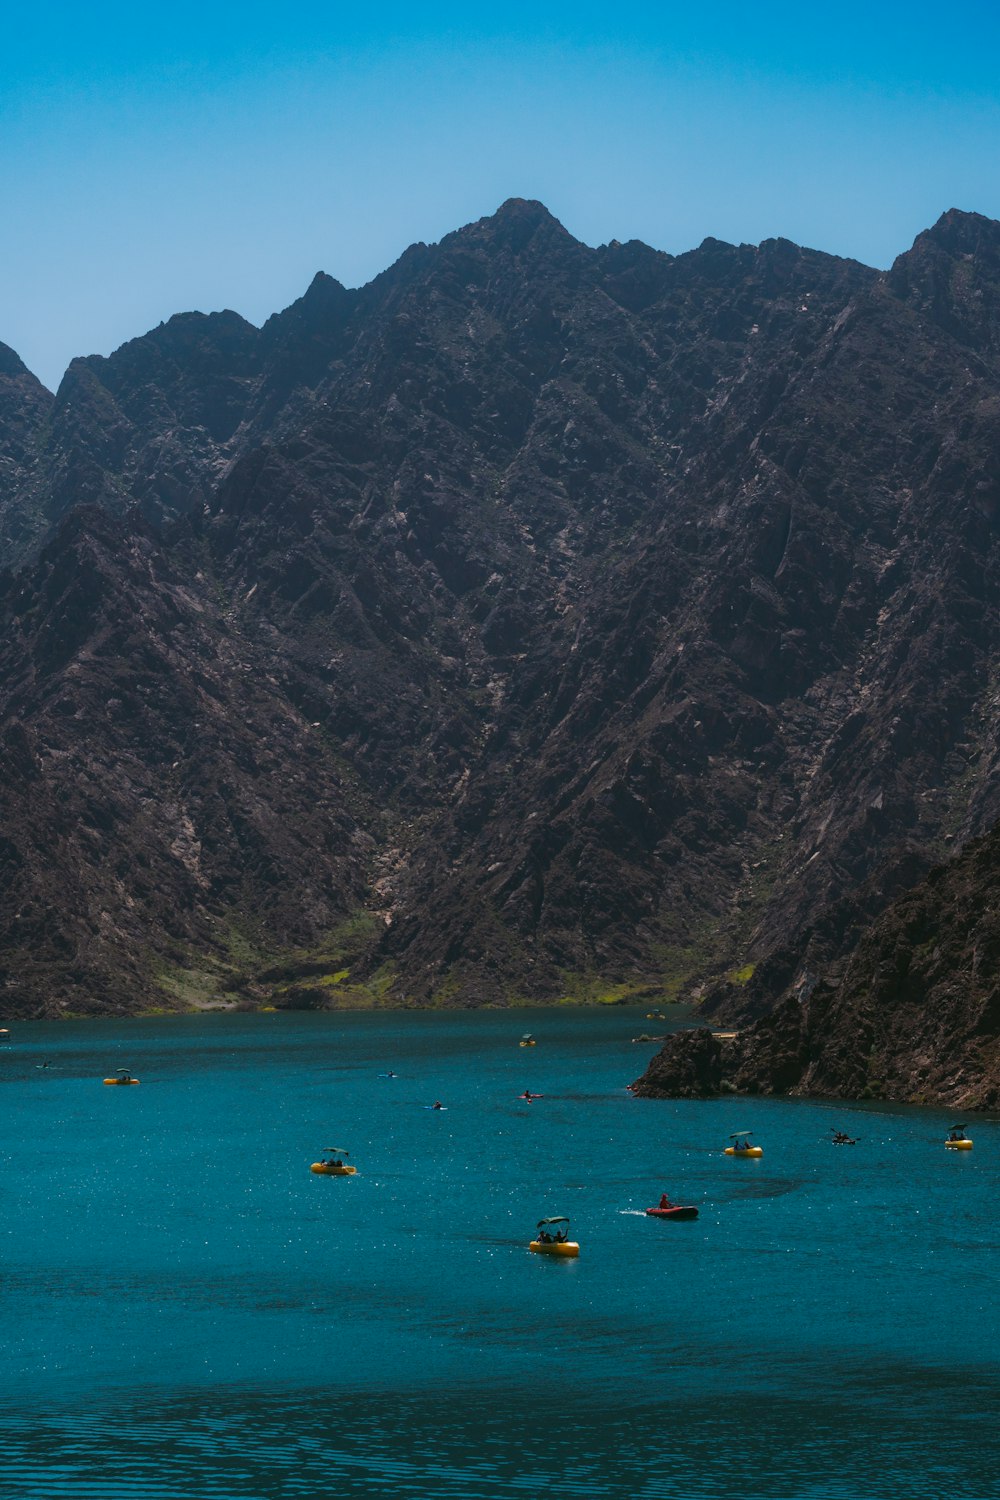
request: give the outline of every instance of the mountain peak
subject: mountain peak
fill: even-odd
[[[1000,245],[1000,223],[976,212],[951,208],[941,215],[933,226],[919,234],[914,242],[913,250],[927,246],[939,247],[952,254],[975,254],[985,248],[995,251]]]
[[[505,201],[494,214],[483,218],[446,237],[442,244],[472,241],[518,254],[530,244],[545,248],[560,243],[571,245],[576,243],[573,237],[541,202],[520,198],[510,198]]]
[[[545,223],[558,224],[558,222],[541,201],[515,197],[511,197],[504,201],[493,216],[494,221],[503,222],[515,220],[519,222],[530,221],[537,224]]]
[[[0,343],[0,376],[15,377],[31,374],[15,351],[5,344]]]

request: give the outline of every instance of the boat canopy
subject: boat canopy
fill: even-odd
[[[132,1077],[131,1071],[125,1068],[120,1068],[115,1071],[115,1076],[119,1077],[130,1078]]]
[[[546,1226],[558,1224],[569,1224],[569,1219],[564,1216],[545,1217],[538,1221],[537,1228],[541,1229]]]
[[[523,1034],[521,1039],[525,1041],[533,1040],[533,1034],[529,1033]]]
[[[327,1153],[343,1156],[348,1156],[349,1152],[346,1148],[332,1147],[326,1147],[322,1149]]]
[[[729,1139],[736,1140],[743,1138],[748,1138],[752,1135],[752,1131],[747,1130],[733,1133],[730,1134]]]

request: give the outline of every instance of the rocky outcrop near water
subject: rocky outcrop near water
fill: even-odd
[[[107,357],[75,360],[53,398],[9,354],[0,378],[0,534],[5,550],[0,730],[10,772],[3,786],[2,1003],[8,1014],[193,1004],[491,1003],[550,998],[671,997],[707,980],[724,1007],[759,1014],[851,953],[867,923],[938,861],[1000,818],[996,689],[1000,224],[950,212],[885,274],[780,240],[667,256],[638,243],[582,246],[539,205],[517,200],[434,246],[415,245],[382,277],[354,292],[321,273],[298,302],[257,330],[233,313],[180,315]]]
[[[947,864],[935,867],[914,889],[897,899],[864,934],[840,974],[821,977],[808,992],[787,993],[767,1015],[721,1040],[705,1027],[672,1036],[633,1089],[644,1097],[703,1097],[724,1092],[813,1094],[849,1098],[879,1098],[914,1103],[947,1103],[962,1111],[1000,1109],[1000,830],[994,830]]]

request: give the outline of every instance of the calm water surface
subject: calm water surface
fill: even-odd
[[[556,1478],[567,1496],[732,1500],[931,1500],[1000,1497],[998,1366],[1000,1126],[976,1121],[973,1153],[944,1152],[945,1115],[933,1111],[737,1100],[704,1103],[635,1101],[623,1089],[655,1049],[629,1040],[648,1025],[642,1013],[615,1008],[478,1014],[218,1015],[164,1020],[18,1025],[0,1053],[0,1154],[3,1160],[0,1493],[21,1499],[94,1496],[178,1500],[531,1495]],[[538,1217],[565,1212],[583,1249],[577,1262],[543,1260],[524,1248]],[[662,1189],[701,1208],[697,1223],[658,1223],[641,1215]],[[350,1147],[355,1179],[317,1178],[307,1166],[328,1145]],[[761,1162],[721,1156],[728,1131],[752,1127],[766,1152]],[[137,1089],[103,1089],[100,1078],[125,1065],[143,1080]],[[857,1147],[831,1147],[832,1125],[860,1136]],[[529,1023],[540,1045],[520,1050],[516,1040]],[[526,1087],[546,1095],[530,1106],[515,1098]]]

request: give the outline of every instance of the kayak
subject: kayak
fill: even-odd
[[[758,1145],[746,1148],[736,1148],[732,1147],[726,1148],[724,1154],[731,1156],[747,1158],[759,1158],[763,1156],[763,1150]]]
[[[543,1242],[535,1240],[529,1243],[529,1250],[536,1253],[575,1258],[579,1256],[579,1246],[578,1242],[563,1241]]]
[[[352,1165],[341,1163],[313,1162],[310,1169],[314,1173],[322,1175],[355,1175],[357,1169]]]
[[[665,1219],[688,1220],[697,1219],[699,1211],[696,1206],[672,1206],[668,1208],[653,1207],[645,1209],[646,1215]]]

